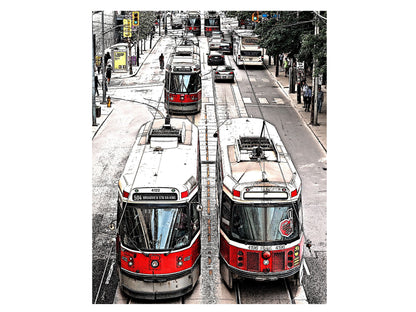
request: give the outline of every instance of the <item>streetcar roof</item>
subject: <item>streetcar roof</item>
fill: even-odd
[[[123,189],[128,191],[133,188],[154,187],[170,187],[179,189],[192,177],[197,180],[198,174],[198,128],[186,119],[178,118],[173,118],[169,121],[172,127],[180,135],[179,139],[174,132],[172,135],[157,134],[153,134],[153,131],[159,131],[164,128],[165,119],[156,119],[152,122],[148,122],[141,127],[136,141],[133,147],[120,180],[124,185]]]
[[[264,120],[264,130],[263,127],[263,119],[253,118],[237,118],[225,121],[219,128],[219,134],[218,136],[220,145],[224,176],[228,176],[233,179],[235,184],[242,184],[249,185],[261,183],[270,184],[276,183],[282,185],[289,183],[300,185],[300,180],[297,176],[296,170],[285,148],[275,127]],[[261,144],[261,157],[255,157],[255,148]],[[260,139],[260,136],[263,128],[263,135]]]

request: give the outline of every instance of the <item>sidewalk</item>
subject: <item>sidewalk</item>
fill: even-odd
[[[150,39],[147,39],[146,44],[147,50],[143,50],[140,56],[139,66],[133,65],[132,70],[133,74],[130,76],[129,71],[125,72],[112,72],[111,79],[112,81],[120,79],[132,77],[136,76],[141,67],[142,66],[153,49],[158,43],[161,37],[158,35],[154,35],[152,42],[152,47],[150,50]],[[96,118],[96,125],[92,127],[92,140],[99,130],[101,126],[112,112],[113,110],[113,104],[111,104],[111,107],[107,107],[107,102],[101,103],[103,95],[101,86],[99,92],[100,96],[95,97],[97,107],[101,107],[101,116]],[[107,97],[111,87],[111,83],[108,91],[107,92]],[[100,79],[101,75],[100,73]],[[100,80],[101,85],[101,79]]]
[[[315,126],[311,125],[311,112],[305,112],[303,108],[303,96],[302,99],[302,104],[297,104],[297,93],[289,93],[289,78],[284,76],[284,71],[279,67],[280,71],[278,77],[275,76],[276,69],[276,65],[268,65],[269,60],[267,55],[265,55],[264,60],[265,65],[271,76],[275,78],[277,82],[283,90],[287,97],[290,98],[292,106],[294,107],[299,115],[308,126],[312,132],[326,151],[327,151],[327,90],[326,86],[322,85],[322,90],[324,94],[324,101],[322,105],[322,113],[318,113],[318,122],[319,126]],[[311,77],[307,77],[307,81],[308,85],[312,85]]]

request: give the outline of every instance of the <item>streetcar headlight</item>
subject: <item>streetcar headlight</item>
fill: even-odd
[[[263,263],[264,265],[268,265],[269,263],[269,259],[268,261],[267,259],[263,261]]]
[[[179,267],[183,265],[183,262],[181,261],[179,261],[178,264]]]
[[[157,260],[153,260],[151,263],[152,268],[157,268],[159,266],[159,262]]]

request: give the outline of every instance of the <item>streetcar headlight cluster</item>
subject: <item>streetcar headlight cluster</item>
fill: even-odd
[[[152,268],[157,268],[159,266],[159,262],[157,260],[153,260],[152,262],[151,260],[151,264]]]
[[[239,267],[243,266],[243,262],[244,260],[243,255],[244,255],[242,251],[240,251],[242,250],[238,251],[237,256],[237,266]]]
[[[177,259],[177,267],[181,267],[183,264],[183,260],[182,256],[179,256]]]
[[[133,259],[134,258],[130,257],[129,258],[128,264],[130,267],[133,266],[134,262],[133,263]]]

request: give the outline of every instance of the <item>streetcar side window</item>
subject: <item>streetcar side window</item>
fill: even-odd
[[[192,204],[191,209],[191,220],[192,232],[192,236],[194,236],[199,230],[200,226],[200,222],[199,213],[196,208],[197,204]]]
[[[230,232],[231,208],[231,204],[232,205],[231,201],[225,193],[223,192],[222,204],[221,209],[221,227],[228,236]]]

